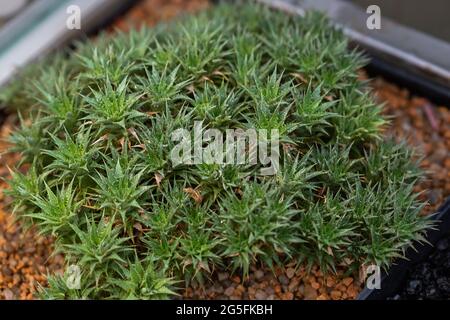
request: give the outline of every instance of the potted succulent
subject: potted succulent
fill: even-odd
[[[252,4],[235,8],[225,4],[181,21],[99,39],[79,45],[73,53],[46,62],[42,70],[30,72],[26,90],[16,102],[14,96],[8,104],[21,107],[22,125],[11,135],[12,151],[21,153],[22,157],[10,180],[15,213],[24,221],[37,226],[41,233],[56,237],[56,251],[64,254],[68,270],[76,269],[80,277],[76,286],[70,286],[70,273],[49,275],[49,288],[40,289],[43,298],[112,298],[159,299],[173,297],[179,288],[188,285],[205,285],[217,270],[226,270],[245,279],[257,263],[274,270],[279,266],[308,267],[319,266],[322,273],[332,273],[341,267],[354,272],[372,263],[386,269],[414,243],[423,239],[433,220],[419,214],[423,205],[413,187],[422,175],[412,152],[407,146],[383,139],[383,130],[387,124],[365,81],[360,81],[357,71],[368,62],[358,51],[349,51],[346,38],[321,14],[309,13],[303,17],[294,17]],[[196,162],[194,150],[174,159],[174,149],[197,144],[195,131],[200,128],[202,154],[210,147],[225,138],[227,130],[242,131],[257,130],[257,144],[246,144],[235,156],[243,156],[244,162],[228,162],[211,154]],[[275,148],[272,157],[250,161],[263,142]],[[192,134],[180,140],[176,132]]]

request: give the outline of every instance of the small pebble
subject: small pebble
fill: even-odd
[[[342,282],[343,284],[348,287],[349,285],[353,283],[353,278],[349,277],[345,278],[342,280]]]
[[[225,295],[229,297],[233,295],[234,293],[234,288],[232,287],[228,287],[224,292]]]
[[[304,292],[305,300],[314,300],[316,299],[318,295],[316,289],[314,289],[311,285],[307,284],[304,287]]]
[[[286,276],[290,279],[292,279],[294,277],[295,273],[295,269],[291,268],[288,268],[286,271]]]
[[[218,275],[218,279],[219,281],[223,281],[229,278],[229,277],[228,273],[224,272],[219,272]]]
[[[258,290],[255,295],[255,298],[258,300],[266,300],[267,296],[267,295],[264,291],[260,290]]]
[[[264,273],[263,271],[258,269],[258,271],[257,269],[254,273],[255,278],[258,280],[262,279],[264,277]]]
[[[289,279],[286,276],[282,275],[281,274],[278,278],[278,279],[282,285],[286,285],[286,287],[289,283]]]

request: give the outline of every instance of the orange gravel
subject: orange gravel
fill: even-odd
[[[35,230],[31,230],[25,231],[20,224],[15,222],[9,211],[8,203],[12,200],[4,195],[4,190],[7,189],[7,183],[3,180],[9,178],[9,171],[7,166],[13,167],[18,160],[18,155],[12,154],[3,154],[8,146],[4,141],[11,130],[15,117],[10,116],[3,125],[0,132],[0,164],[0,175],[2,179],[0,182],[0,299],[32,299],[37,287],[38,282],[42,285],[46,285],[46,275],[50,272],[54,272],[62,270],[63,262],[63,258],[58,255],[51,257],[53,250],[52,243],[52,239],[38,236]]]
[[[393,136],[396,140],[406,139],[410,145],[420,152],[424,158],[420,165],[426,173],[426,179],[416,187],[416,191],[424,191],[422,198],[423,201],[428,201],[429,205],[425,207],[424,214],[434,213],[450,194],[450,109],[444,106],[436,106],[426,99],[412,95],[409,91],[387,82],[381,78],[377,78],[372,84],[375,90],[375,94],[378,100],[385,103],[384,114],[394,117],[392,125],[386,134]]]
[[[125,31],[129,30],[132,28],[141,26],[143,24],[149,26],[153,26],[158,23],[163,21],[167,21],[181,14],[192,13],[197,12],[208,7],[210,1],[206,0],[142,0],[135,6],[129,10],[126,14],[115,21],[112,26],[120,30]]]

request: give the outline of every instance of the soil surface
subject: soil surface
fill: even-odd
[[[435,106],[425,99],[413,96],[406,90],[378,78],[373,82],[374,92],[378,100],[385,103],[385,113],[394,117],[391,128],[387,131],[387,135],[392,135],[398,139],[407,139],[412,146],[419,148],[425,157],[421,164],[427,172],[427,179],[417,186],[417,191],[424,190],[422,198],[430,203],[424,210],[423,215],[432,212],[450,195],[450,110],[444,107]],[[325,275],[315,266],[309,273],[302,267],[296,268],[293,262],[283,268],[277,268],[274,273],[258,266],[253,266],[248,279],[242,279],[238,276],[219,271],[213,275],[211,284],[202,288],[193,286],[181,292],[181,299],[309,299],[313,300],[330,299],[355,299],[361,288],[361,282],[357,274],[348,274],[343,266],[335,275]],[[37,284],[46,285],[46,272],[61,272],[64,259],[60,256],[49,257],[52,251],[52,240],[38,236],[35,230],[24,231],[19,222],[14,222],[7,206],[10,200],[2,194],[7,187],[6,182],[0,181],[0,299],[32,299]],[[142,24],[153,25],[162,20],[167,20],[187,11],[192,12],[205,8],[208,4],[208,0],[145,0],[140,2],[114,24],[114,28],[125,30]],[[18,161],[18,155],[3,153],[7,146],[4,142],[0,142],[0,174],[4,179],[10,175],[6,165],[11,167]],[[7,137],[15,120],[15,116],[10,116],[6,121],[0,133],[2,138]]]

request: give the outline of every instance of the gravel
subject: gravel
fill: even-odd
[[[361,283],[353,278],[345,276],[344,268],[339,270],[336,275],[328,275],[326,278],[317,267],[313,267],[309,274],[304,267],[299,267],[297,271],[291,265],[284,268],[275,268],[275,274],[270,269],[258,268],[254,266],[247,279],[242,279],[234,276],[231,286],[229,284],[230,280],[218,280],[219,273],[213,276],[214,287],[222,286],[224,290],[218,290],[212,291],[200,288],[194,289],[192,287],[184,290],[182,298],[187,299],[232,299],[236,298],[254,300],[269,300],[273,299],[284,300],[302,299],[311,300],[319,299],[324,300],[332,299],[336,300],[347,299],[355,299],[361,288]],[[236,283],[239,278],[240,282]]]

